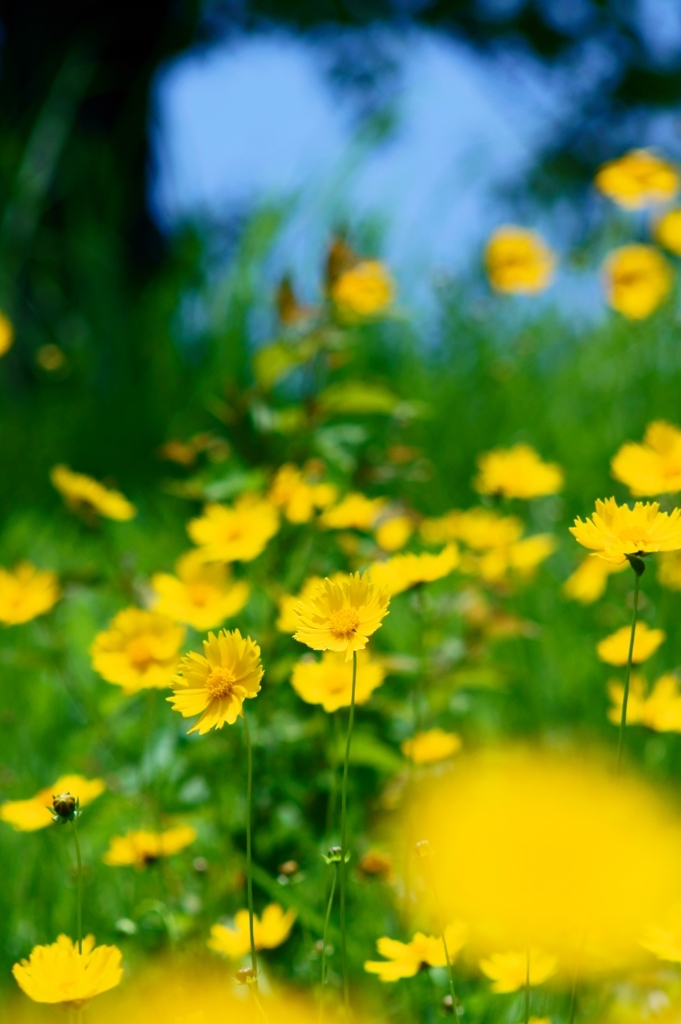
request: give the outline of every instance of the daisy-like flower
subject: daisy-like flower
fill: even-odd
[[[264,908],[261,919],[255,914],[253,920],[255,950],[276,948],[285,942],[289,936],[297,916],[296,911],[291,909],[285,912],[279,904],[273,903]],[[250,949],[249,916],[248,910],[243,909],[236,913],[233,920],[233,928],[218,923],[211,927],[211,936],[207,943],[209,947],[233,960],[242,959]]]
[[[615,564],[605,561],[601,558],[587,556],[564,583],[562,589],[565,596],[586,605],[595,602],[604,594],[609,576],[615,573],[619,573],[627,568],[628,564],[626,560],[619,564]]]
[[[668,202],[678,193],[681,182],[678,172],[674,166],[657,156],[655,152],[649,149],[634,149],[619,158],[603,165],[596,174],[595,183],[597,189],[625,209],[641,209],[649,205]]]
[[[636,672],[631,677],[627,711],[627,725],[639,724],[658,732],[681,732],[681,692],[678,678],[671,673],[662,675],[655,683],[649,694],[646,679]],[[617,680],[611,680],[608,685],[608,693],[613,703],[608,712],[608,719],[618,726],[621,720],[624,686]]]
[[[640,556],[655,552],[666,552],[681,549],[681,509],[674,509],[671,514],[659,511],[659,504],[636,502],[633,509],[626,505],[619,506],[613,497],[602,501],[596,500],[596,511],[585,522],[578,517],[570,531],[582,546],[591,550],[599,557],[616,564],[623,564],[627,555]]]
[[[197,836],[196,830],[189,826],[177,826],[160,833],[141,830],[130,831],[124,836],[115,836],[111,838],[108,849],[102,858],[108,866],[132,866],[140,870],[161,858],[172,856],[184,849],[196,840]]]
[[[553,463],[544,463],[531,445],[519,444],[507,449],[496,449],[480,455],[477,460],[479,474],[472,484],[480,494],[494,494],[509,498],[530,499],[559,492],[563,488],[564,476],[561,467]]]
[[[264,672],[260,659],[260,647],[249,637],[243,637],[238,629],[231,632],[222,630],[216,635],[211,632],[203,643],[204,655],[191,651],[182,661],[173,682],[174,695],[167,698],[173,708],[186,718],[201,715],[188,733],[198,732],[202,735],[214,728],[222,728],[225,723],[234,724],[238,717],[243,717],[243,701],[257,696]]]
[[[28,562],[21,562],[12,571],[0,567],[0,622],[7,626],[24,623],[50,610],[59,599],[60,591],[56,574],[49,570],[41,571]]]
[[[200,549],[205,561],[251,561],[261,554],[269,541],[279,530],[279,514],[272,502],[252,494],[246,494],[239,498],[232,507],[216,503],[207,505],[202,516],[190,521],[187,528],[190,538]]]
[[[364,260],[342,273],[336,279],[331,289],[331,297],[339,312],[344,318],[353,320],[373,317],[384,312],[393,302],[395,297],[395,287],[393,279],[384,264],[376,260]]]
[[[50,809],[54,795],[68,793],[77,799],[80,807],[86,806],[99,796],[106,788],[103,779],[87,779],[75,773],[59,777],[53,785],[38,792],[31,799],[7,801],[0,805],[0,819],[11,825],[18,831],[34,831],[52,825],[54,818]]]
[[[455,733],[450,733],[438,728],[435,728],[427,731],[418,733],[413,737],[404,741],[401,745],[401,749],[404,755],[416,764],[423,764],[432,763],[447,759],[460,750],[462,745],[460,736]]]
[[[493,981],[492,990],[497,993],[509,993],[517,991],[525,987],[528,975],[528,956],[529,958],[529,986],[538,986],[556,974],[557,966],[557,958],[538,948],[526,950],[492,954],[486,959],[481,960],[479,965],[483,973]]]
[[[174,620],[191,626],[201,632],[220,626],[224,620],[237,614],[247,602],[250,591],[248,583],[244,581],[232,581],[227,565],[220,563],[205,563],[199,551],[191,551],[182,556],[176,564],[176,575],[161,573],[152,576],[151,585],[156,597],[153,610]]]
[[[383,618],[387,615],[390,598],[388,592],[371,581],[368,573],[354,573],[338,583],[326,578],[306,602],[298,602],[295,609],[298,619],[298,628],[293,638],[315,650],[327,650],[346,653],[346,660],[350,660],[354,651],[365,649],[371,635],[381,627]]]
[[[136,514],[136,508],[118,491],[109,489],[91,477],[74,472],[64,465],[57,465],[51,470],[50,477],[52,483],[62,496],[67,506],[74,511],[90,516],[97,515],[120,521],[131,520]]]
[[[184,640],[185,630],[165,615],[132,607],[123,610],[116,615],[107,629],[97,634],[90,649],[94,669],[108,682],[122,686],[124,693],[129,695],[148,688],[166,688],[170,686],[179,662],[179,650]]]
[[[414,523],[411,517],[406,515],[394,515],[381,521],[376,528],[374,534],[376,542],[384,551],[391,552],[399,550],[405,546],[414,531]]]
[[[642,444],[625,443],[613,458],[611,464],[612,475],[629,487],[633,496],[638,497],[653,496],[681,491],[681,430],[665,421],[656,421],[648,424]]]
[[[415,976],[420,970],[430,967],[443,967],[448,964],[442,937],[429,936],[417,931],[410,942],[406,943],[386,937],[379,938],[376,943],[378,953],[386,959],[382,961],[365,961],[364,968],[367,972],[377,974],[382,982],[394,982],[401,979]],[[450,964],[455,959],[465,943],[467,930],[462,923],[458,922],[448,926],[445,930],[446,943]]]
[[[614,249],[603,264],[603,277],[607,301],[612,308],[629,319],[641,320],[650,316],[670,292],[673,281],[672,271],[668,262],[656,248],[642,244],[631,244]]]
[[[304,656],[294,667],[291,679],[291,685],[304,702],[311,704],[320,704],[329,713],[351,705],[352,676],[348,669],[345,654],[340,652],[325,651],[320,662],[313,660],[311,656]],[[367,651],[359,651],[355,699],[356,704],[365,704],[375,689],[383,683],[385,676],[385,669],[380,662],[372,661]]]
[[[77,946],[67,935],[60,935],[54,944],[34,947],[28,959],[14,965],[12,972],[20,988],[35,1002],[78,1007],[92,998],[117,986],[122,979],[121,952],[116,946],[95,946],[95,938],[91,935],[83,939],[81,954]]]
[[[326,508],[336,500],[338,488],[329,483],[309,482],[304,473],[291,463],[281,466],[272,483],[269,493],[269,500],[282,511],[290,522],[298,524],[308,522],[313,516],[316,510]]]
[[[354,492],[345,496],[340,503],[325,511],[321,516],[319,522],[322,527],[328,529],[355,529],[363,531],[371,530],[378,519],[386,504],[386,498],[370,499],[358,492]]]
[[[498,292],[536,294],[546,289],[552,282],[556,261],[554,254],[539,234],[531,230],[511,225],[505,225],[496,230],[488,241],[485,254],[485,263],[491,286]]]
[[[373,563],[368,570],[374,583],[385,588],[392,597],[414,586],[446,577],[459,565],[460,560],[459,551],[455,544],[450,543],[436,555],[429,553],[398,555],[386,560]]]
[[[608,664],[620,667],[627,665],[631,633],[631,627],[624,626],[602,640],[597,645],[597,654],[600,659]],[[645,622],[638,622],[636,630],[632,658],[632,664],[641,664],[653,655],[666,638],[666,633],[660,629],[650,629]]]

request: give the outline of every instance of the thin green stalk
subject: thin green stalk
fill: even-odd
[[[353,650],[352,684],[350,710],[342,782],[341,811],[341,851],[340,874],[340,909],[341,943],[345,1016],[349,1019],[350,1009],[349,982],[347,962],[346,933],[346,903],[347,813],[347,790],[349,763],[354,719],[357,672],[357,652]]]
[[[252,875],[252,839],[251,835],[252,821],[252,750],[250,734],[246,713],[244,708],[243,718],[247,752],[247,805],[246,816],[247,820],[246,827],[247,849],[247,887],[249,918],[249,927],[251,958],[251,964],[254,974],[253,984],[257,990],[257,966],[254,933],[254,921]]]
[[[461,1013],[461,1008],[455,990],[452,963],[449,953],[446,937],[446,931],[443,921],[439,912],[440,903],[434,874],[430,860],[428,860],[428,869],[429,879],[433,892],[434,900],[434,904],[437,909],[437,916],[438,926],[441,932],[448,974],[450,994],[452,1001],[452,1011],[456,1017]],[[425,856],[430,857],[429,851]]]
[[[264,1024],[269,1024],[269,1021],[258,995],[257,986],[257,981],[249,985],[255,1002]]]
[[[629,647],[624,686],[617,756],[617,775],[621,771],[624,743],[630,682],[634,644],[638,613],[638,605],[640,585],[640,579],[643,569],[640,570],[632,563],[635,574],[635,580],[632,621]]]
[[[77,938],[79,954],[82,954],[82,940],[83,936],[82,917],[83,893],[83,880],[82,863],[80,847],[75,817],[73,817],[71,821],[73,832],[76,855],[78,876],[77,883]]]
[[[332,881],[325,919],[322,940],[321,971],[321,984],[319,1000],[319,1024],[322,1024],[324,995],[326,982],[326,955],[328,928],[332,910],[338,874],[338,862],[334,862],[333,866],[334,868]]]
[[[526,957],[527,958],[525,991],[525,1024],[529,1024],[530,1016],[530,950],[528,946]]]

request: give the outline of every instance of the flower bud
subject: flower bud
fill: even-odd
[[[79,808],[79,800],[68,792],[53,796],[52,804],[53,818],[55,822],[62,823],[71,822],[78,816]]]
[[[247,985],[254,984],[257,980],[257,972],[251,967],[244,967],[236,971],[235,979],[239,985]]]
[[[327,864],[340,863],[342,858],[342,848],[339,846],[333,846],[329,848],[327,855],[323,857]]]
[[[416,856],[423,858],[430,857],[430,848],[428,840],[417,841],[414,848]]]

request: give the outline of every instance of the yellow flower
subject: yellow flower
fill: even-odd
[[[203,516],[190,521],[187,528],[191,540],[199,546],[206,561],[250,561],[259,556],[279,528],[279,519],[276,507],[268,500],[247,494],[239,498],[232,507],[219,504],[209,504],[205,507]]]
[[[66,793],[78,798],[81,807],[88,805],[105,790],[105,783],[100,779],[89,780],[77,774],[59,776],[52,787],[48,787],[40,791],[32,798],[25,800],[6,801],[0,807],[0,819],[10,824],[18,831],[34,831],[49,826],[53,821],[52,812],[48,809],[51,805],[53,796]]]
[[[524,539],[506,547],[498,546],[484,553],[471,566],[475,573],[488,582],[496,582],[502,580],[508,572],[514,572],[522,578],[529,578],[538,566],[556,550],[557,542],[551,534],[538,534]]]
[[[517,498],[528,499],[556,493],[562,489],[564,480],[562,469],[556,464],[544,463],[534,449],[528,445],[519,444],[507,449],[497,449],[480,455],[477,460],[480,473],[473,483],[474,488],[481,494],[494,494],[509,498]]]
[[[603,266],[604,282],[607,300],[611,307],[629,319],[644,319],[651,315],[666,297],[672,286],[672,272],[668,263],[658,250],[648,245],[638,244],[630,244],[618,248],[610,253]]]
[[[627,665],[631,630],[631,626],[624,626],[597,643],[597,652],[600,659],[608,664],[616,666],[623,666]],[[666,633],[660,629],[650,629],[645,622],[638,622],[636,629],[632,659],[632,664],[639,664],[651,657],[666,638]]]
[[[502,516],[491,510],[480,506],[466,511],[452,510],[439,519],[425,519],[421,524],[421,536],[426,543],[435,544],[458,539],[472,549],[477,551],[511,544],[520,539],[523,531],[523,523],[517,516]]]
[[[659,925],[648,927],[640,944],[656,956],[659,960],[681,963],[681,903],[675,905],[667,912]]]
[[[308,660],[310,656],[305,656],[295,665],[291,679],[291,685],[304,702],[311,704],[321,704],[324,710],[330,713],[341,707],[349,706],[351,702],[352,673],[345,656],[342,652],[325,651],[320,662]],[[366,703],[375,689],[382,684],[385,677],[385,669],[381,663],[371,660],[367,651],[359,651],[355,701],[358,705]]]
[[[78,1006],[90,999],[117,986],[122,979],[121,952],[116,946],[95,946],[95,939],[91,934],[82,941],[82,955],[77,947],[67,935],[60,935],[54,944],[34,947],[28,960],[23,960],[13,966],[12,972],[20,988],[35,1002]]]
[[[369,572],[372,582],[386,589],[391,597],[421,583],[431,582],[447,576],[459,565],[460,557],[456,545],[450,543],[436,555],[427,553],[399,555],[387,560],[372,563]]]
[[[277,507],[283,509],[286,518],[293,523],[307,523],[312,517],[316,509],[326,508],[336,500],[337,488],[329,483],[309,483],[302,472],[294,464],[286,464],[279,469],[269,491],[269,500]]]
[[[655,240],[662,246],[676,255],[681,255],[681,208],[674,208],[666,212],[655,224],[654,233]]]
[[[114,520],[125,521],[132,519],[136,514],[136,508],[118,491],[109,489],[94,479],[84,474],[75,473],[63,465],[57,465],[51,470],[50,479],[55,488],[59,491],[68,507],[75,511],[90,515],[97,514]]]
[[[298,620],[298,627],[293,638],[315,650],[345,652],[346,660],[350,660],[352,653],[365,648],[371,635],[381,627],[383,618],[387,615],[390,598],[387,590],[374,584],[366,571],[361,577],[358,571],[336,582],[326,578],[306,602],[298,601],[295,610]]]
[[[634,673],[631,678],[627,709],[627,725],[639,724],[660,732],[681,732],[681,692],[678,678],[672,674],[664,674],[655,683],[649,695],[645,678],[641,675]],[[611,680],[608,686],[608,692],[613,704],[608,711],[608,719],[616,725],[620,725],[624,687],[618,680]]]
[[[254,914],[253,924],[255,950],[276,948],[285,942],[289,935],[297,916],[296,911],[291,909],[285,912],[279,904],[273,903],[265,907],[261,918]],[[207,943],[210,948],[225,955],[231,960],[240,960],[250,949],[249,912],[244,909],[235,914],[233,927],[216,924],[211,927],[211,937]]]
[[[442,937],[432,937],[417,931],[409,943],[405,943],[386,937],[379,938],[376,943],[379,954],[387,959],[380,961],[366,961],[364,967],[367,972],[377,974],[382,982],[394,982],[402,978],[414,977],[421,969],[429,967],[443,967],[448,964]],[[454,923],[445,929],[447,947],[450,963],[454,960],[466,941],[466,928],[460,923]]]
[[[380,522],[375,531],[375,538],[378,545],[385,551],[391,552],[399,550],[406,545],[413,531],[413,520],[408,515],[395,515]]]
[[[191,551],[182,556],[176,564],[176,576],[164,573],[153,575],[151,585],[156,595],[154,610],[178,622],[185,623],[202,632],[220,626],[224,620],[237,614],[247,602],[250,590],[248,583],[244,581],[232,581],[227,566],[221,563],[205,564],[199,551]]]
[[[529,959],[529,986],[538,986],[556,974],[557,959],[537,947],[526,950],[492,954],[488,959],[481,960],[479,965],[483,973],[494,982],[491,988],[495,993],[510,993],[525,988],[528,978],[528,957]]]
[[[59,599],[60,591],[56,574],[50,570],[40,571],[29,562],[21,562],[12,571],[0,567],[0,622],[6,625],[12,625],[24,623],[50,610]]]
[[[203,643],[204,656],[193,651],[184,657],[173,681],[174,695],[166,699],[186,718],[201,715],[189,733],[197,731],[202,735],[213,728],[221,729],[225,723],[234,724],[238,717],[243,717],[243,701],[257,696],[264,672],[260,659],[260,647],[249,637],[243,637],[238,629],[230,632],[221,629],[217,636],[211,632]]]
[[[11,321],[4,312],[0,311],[0,357],[4,356],[12,346],[14,339],[14,328]]]
[[[366,260],[360,262],[340,275],[331,288],[331,297],[340,314],[348,319],[368,318],[384,312],[393,303],[395,296],[395,286],[392,278],[387,269],[380,261]]]
[[[197,837],[196,830],[189,826],[178,826],[160,833],[141,830],[130,831],[124,836],[115,836],[111,838],[108,849],[102,859],[108,866],[133,866],[138,869],[142,869],[160,858],[172,856],[194,842]]]
[[[669,493],[675,493],[681,490],[681,431],[676,427],[664,421],[655,421],[648,425],[642,444],[630,443],[623,445],[611,461],[612,475],[627,485],[635,497],[652,496]]]
[[[519,293],[536,294],[546,289],[552,282],[556,261],[555,256],[539,234],[531,230],[506,224],[495,231],[488,242],[485,255],[485,263],[491,286],[496,290],[506,293]]]
[[[385,498],[370,499],[358,492],[346,495],[339,504],[325,511],[320,518],[320,525],[327,529],[354,529],[366,531],[371,530],[387,502]]]
[[[614,498],[596,501],[596,511],[585,522],[578,517],[570,531],[582,546],[592,550],[596,556],[620,565],[628,554],[639,555],[655,552],[681,550],[681,509],[674,509],[671,514],[659,511],[659,504],[636,502],[632,510],[626,505],[618,506]]]
[[[94,669],[108,682],[122,686],[124,693],[129,695],[146,688],[166,688],[170,686],[179,661],[179,650],[184,640],[185,630],[166,616],[155,612],[130,607],[119,612],[110,623],[107,629],[97,634],[90,649]]]
[[[678,173],[672,165],[658,157],[653,151],[645,149],[634,149],[619,158],[602,165],[595,178],[595,185],[602,193],[626,209],[641,209],[648,205],[667,202],[677,194],[680,182]]]
[[[614,573],[618,573],[626,569],[629,564],[626,560],[619,565],[604,561],[602,558],[596,558],[589,555],[584,559],[573,573],[564,583],[562,589],[566,597],[584,604],[590,604],[599,599],[605,591],[608,577]]]
[[[681,551],[675,551],[658,555],[658,560],[657,579],[661,586],[671,590],[681,590]]]
[[[402,753],[416,764],[432,763],[446,759],[461,749],[461,739],[458,734],[446,732],[439,728],[435,728],[427,731],[418,733],[412,738],[405,740],[401,745]]]

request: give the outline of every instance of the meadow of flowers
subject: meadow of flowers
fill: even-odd
[[[486,245],[484,290],[443,281],[438,345],[425,345],[411,327],[389,268],[348,237],[331,238],[315,303],[304,303],[289,278],[263,301],[258,246],[236,253],[227,283],[207,277],[200,292],[207,323],[203,364],[187,369],[187,405],[171,417],[154,456],[162,470],[145,485],[110,479],[101,451],[96,475],[63,454],[45,474],[46,506],[14,508],[0,534],[0,729],[1,999],[6,1020],[114,1020],[334,1022],[436,1021],[450,1016],[473,1022],[672,1021],[681,1013],[681,702],[679,596],[681,589],[681,356],[674,259],[681,254],[680,177],[673,164],[641,149],[602,167],[594,183],[621,243],[607,251],[599,269],[607,311],[595,327],[578,329],[533,297],[549,288],[560,261],[540,235],[523,225],[502,225]],[[35,352],[41,370],[58,390],[73,356],[53,343]],[[276,325],[268,342],[253,346],[249,326],[268,302]],[[14,327],[6,316],[0,322],[2,355],[13,352]]]

